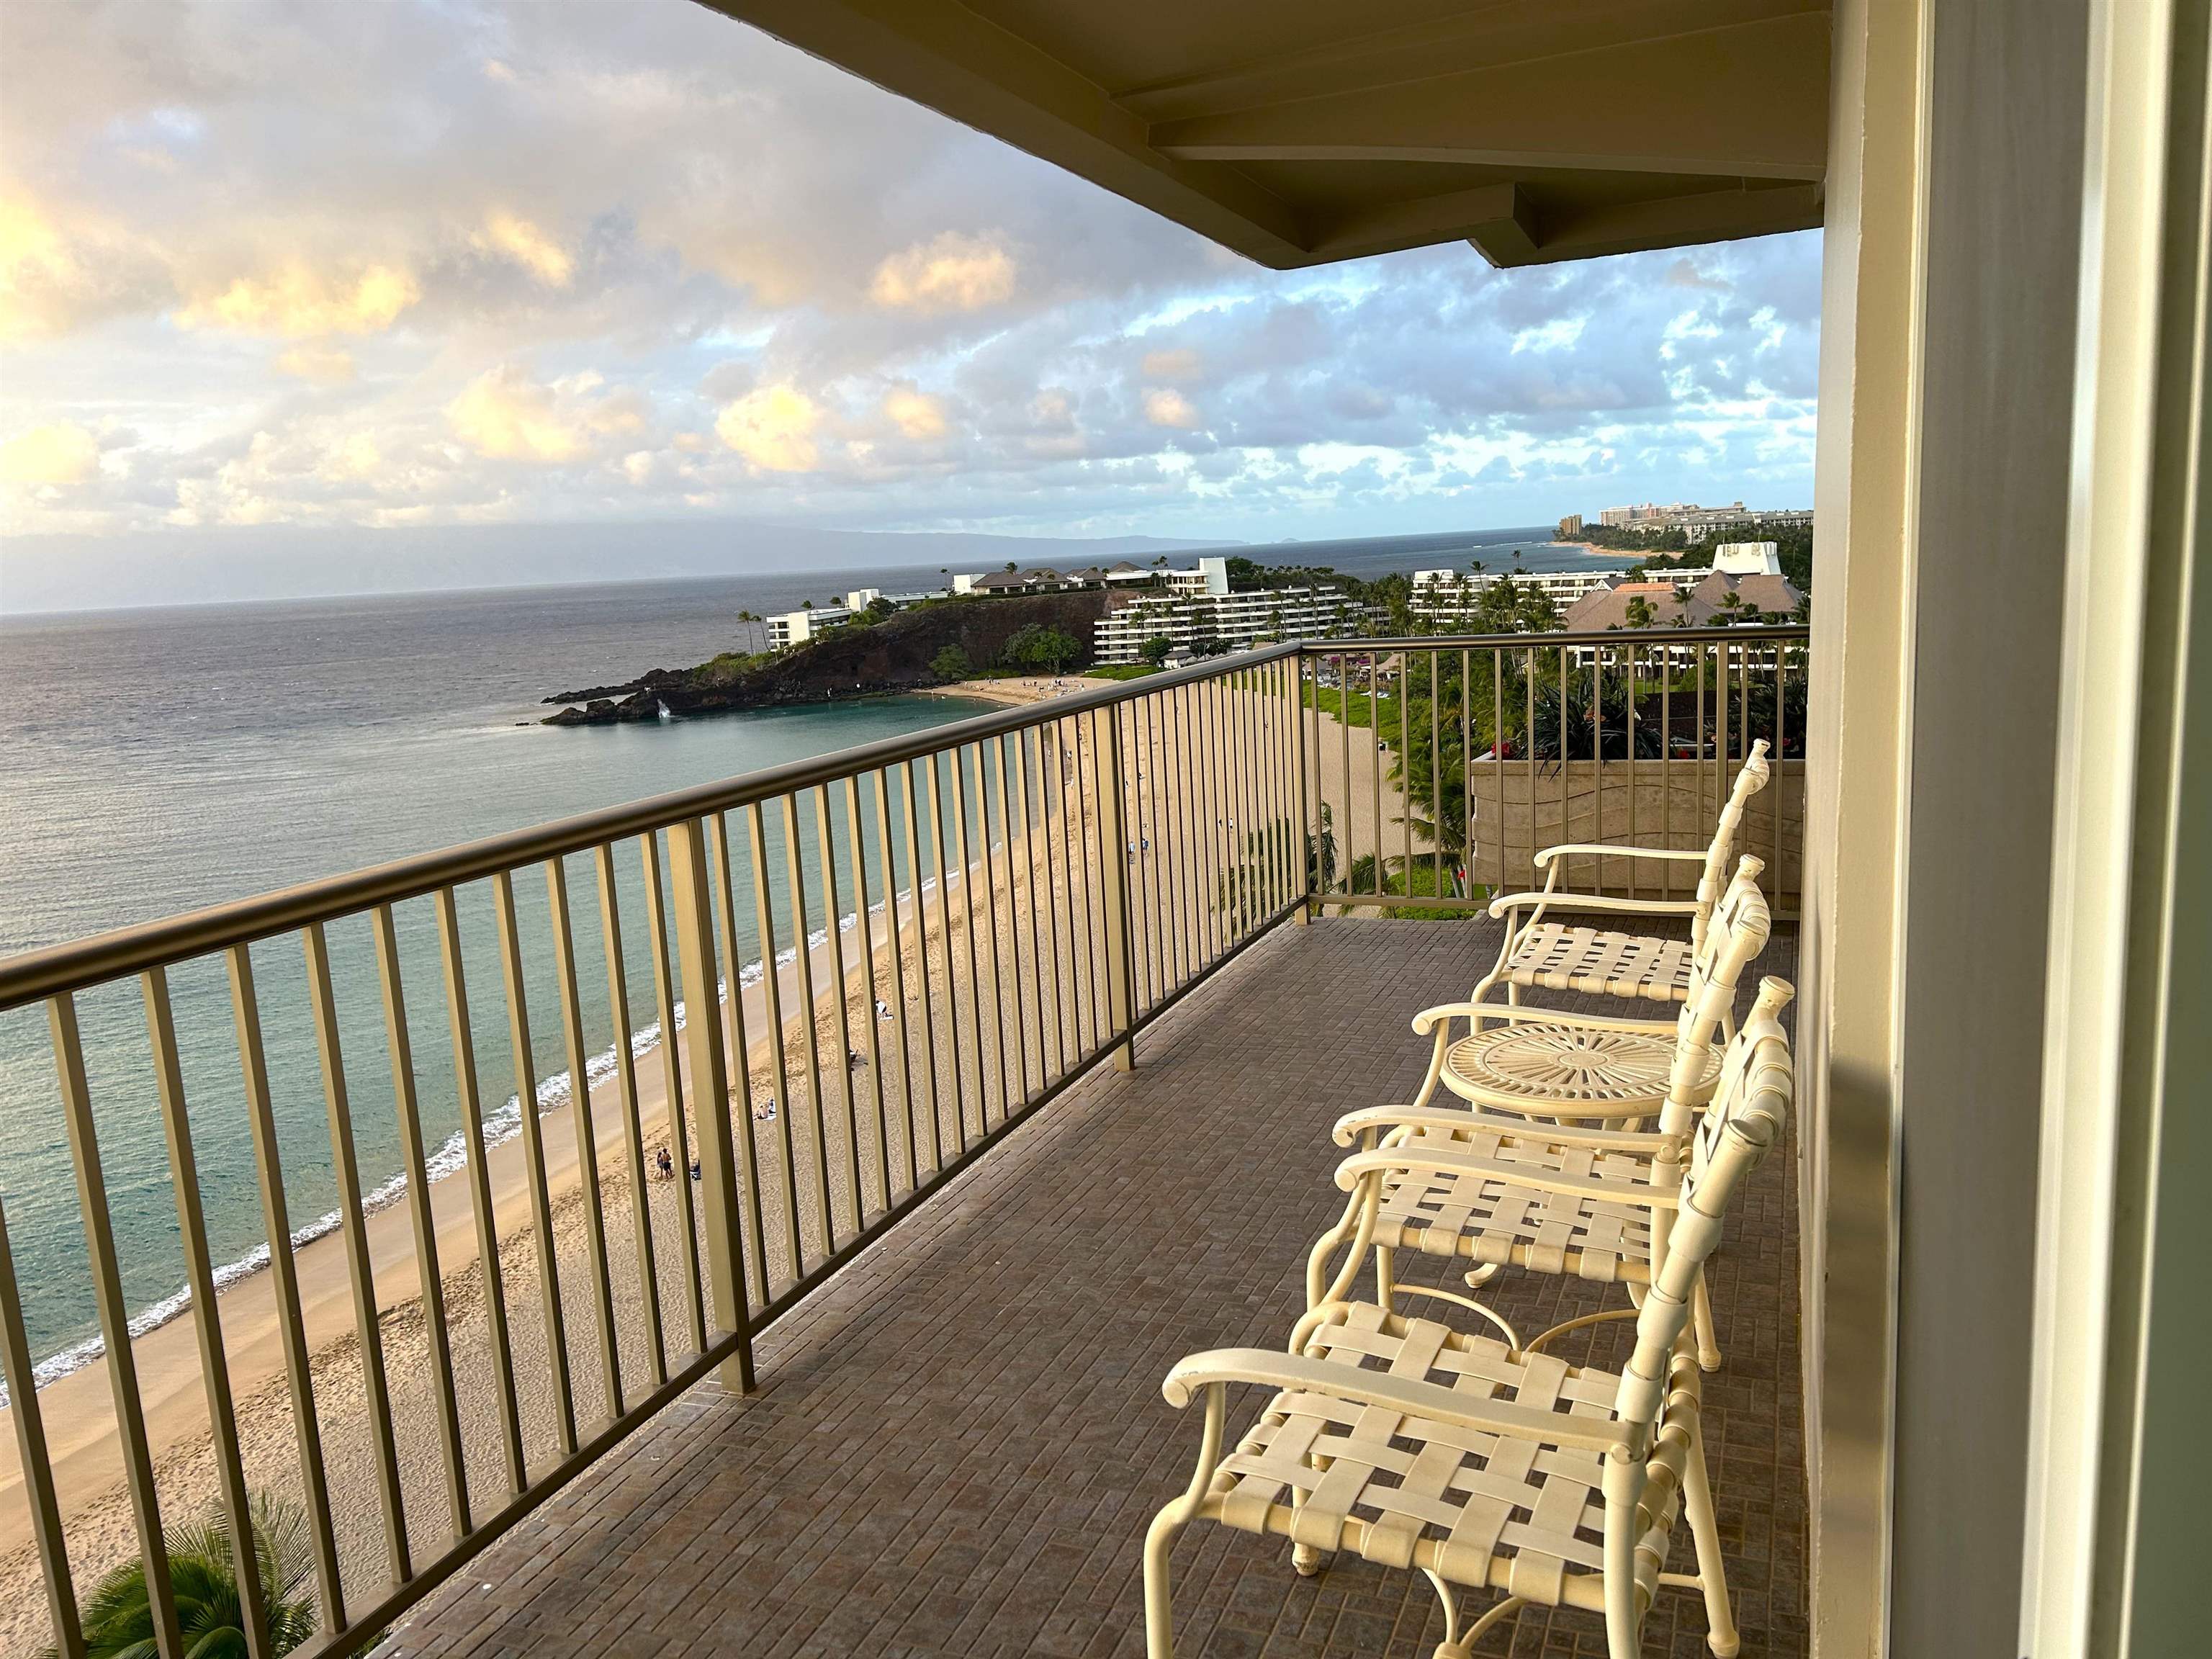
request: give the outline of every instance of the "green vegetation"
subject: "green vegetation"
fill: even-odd
[[[1162,665],[1174,649],[1172,641],[1165,635],[1155,635],[1145,641],[1139,649],[1139,655],[1144,662],[1155,667]]]
[[[1149,664],[1099,665],[1087,671],[1085,677],[1103,680],[1122,682],[1140,678],[1159,672],[1155,665]]]
[[[966,680],[974,677],[974,665],[967,651],[957,642],[945,646],[932,659],[931,672],[940,682],[951,683]]]
[[[243,1612],[228,1523],[219,1515],[170,1528],[164,1540],[185,1650],[194,1659],[244,1659],[247,1651]],[[264,1493],[253,1498],[250,1522],[258,1572],[268,1612],[271,1651],[281,1656],[305,1644],[315,1632],[315,1602],[309,1589],[313,1571],[305,1512],[291,1502]],[[132,1559],[111,1570],[98,1581],[82,1606],[82,1620],[87,1654],[93,1659],[139,1659],[155,1651],[155,1623],[142,1560]]]
[[[750,653],[735,651],[723,653],[689,671],[690,676],[696,683],[710,685],[726,683],[766,665],[774,659],[775,653]]]
[[[1080,642],[1060,629],[1032,623],[1018,630],[1008,640],[1001,653],[1001,664],[1018,670],[1059,674],[1066,665],[1080,658],[1084,652]]]
[[[1417,898],[1481,899],[1489,896],[1487,890],[1474,885],[1463,892],[1449,854],[1440,883],[1431,854],[1417,848],[1410,868],[1405,866],[1402,855],[1386,856],[1380,892]],[[1363,912],[1400,920],[1468,921],[1480,912],[1408,905],[1360,908]],[[1376,893],[1376,857],[1368,854],[1352,862],[1346,890],[1356,893]]]

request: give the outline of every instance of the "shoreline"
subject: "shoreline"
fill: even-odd
[[[980,679],[925,688],[904,694],[1027,706],[1086,688],[1078,684],[1033,679]],[[34,1362],[33,1372],[41,1395],[72,1375],[98,1364],[106,1352],[106,1339],[95,1334]],[[189,1285],[179,1289],[129,1316],[128,1328],[135,1343],[186,1316],[192,1306]],[[521,1133],[520,1097],[512,1096],[483,1114],[481,1142],[488,1156]],[[271,1251],[265,1242],[239,1258],[215,1265],[212,1276],[219,1296],[269,1270]],[[465,1132],[456,1130],[437,1146],[424,1149],[425,1170],[433,1187],[466,1170]],[[365,1221],[405,1202],[409,1181],[398,1172],[363,1194],[362,1212]],[[540,1119],[569,1103],[574,1082],[567,1068],[541,1077],[535,1097]],[[295,1253],[342,1230],[342,1212],[334,1210],[294,1226],[289,1239]],[[636,1026],[631,1035],[629,1065],[634,1068],[656,1052],[665,1036],[657,1018]],[[620,1058],[612,1044],[586,1058],[586,1073],[594,1094],[614,1077]],[[767,968],[757,957],[738,970],[740,987],[750,994],[760,987]],[[776,954],[779,977],[795,969],[799,947],[791,945]],[[829,932],[817,928],[808,938],[811,954],[826,951]],[[856,933],[860,917],[848,911],[837,920],[841,936]],[[912,889],[896,895],[903,918],[911,912]],[[676,1031],[685,1029],[685,1008],[680,1001],[674,1008]],[[937,881],[931,876],[920,884],[924,899],[933,894]],[[872,918],[884,915],[887,905],[880,900],[868,907]],[[9,1407],[9,1389],[0,1382],[0,1414]],[[0,1516],[0,1548],[5,1548],[6,1519]],[[726,973],[717,988],[726,1003],[728,987]],[[748,1008],[749,1015],[764,1019],[766,1010]]]
[[[1015,1089],[1024,1098],[1048,1079],[1047,1046],[1066,1054],[1087,1040],[1091,963],[1034,936],[1035,898],[1079,917],[1087,879],[1080,860],[1040,854],[1058,837],[1027,833],[988,841],[988,858],[910,890],[868,907],[870,952],[858,951],[858,913],[780,952],[774,976],[746,975],[718,1009],[733,1051],[738,1012],[750,1042],[732,1115],[763,1200],[744,1239],[748,1280],[785,1281],[790,1258],[817,1259],[823,1219],[842,1236],[923,1176]],[[556,1263],[580,1421],[605,1403],[590,1358],[595,1309],[588,1211],[599,1206],[627,1395],[655,1364],[641,1328],[656,1319],[670,1359],[690,1351],[687,1272],[676,1182],[631,1179],[629,1100],[646,1155],[676,1142],[665,1032],[635,1031],[627,1064],[614,1047],[586,1062],[588,1115],[599,1167],[596,1190],[581,1176],[578,1117],[564,1072],[540,1080],[538,1114],[552,1236],[538,1239],[520,1122],[485,1152],[514,1367],[533,1470],[552,1437],[556,1417],[537,1283],[540,1261]],[[295,1251],[305,1333],[350,1604],[368,1600],[381,1544],[358,1333],[342,1236],[325,1234]],[[364,1221],[411,1525],[421,1550],[439,1550],[443,1480],[429,1389],[422,1276],[415,1265],[413,1210],[404,1187]],[[106,1567],[136,1552],[103,1354],[40,1390],[79,1598]],[[457,1386],[464,1391],[470,1488],[483,1508],[505,1486],[471,1182],[433,1178],[426,1186]],[[230,1284],[216,1300],[250,1482],[297,1495],[300,1477],[273,1274],[254,1270]],[[216,1488],[198,1346],[198,1310],[190,1304],[131,1344],[167,1520],[185,1518]],[[0,1476],[0,1582],[16,1592],[0,1623],[0,1652],[14,1653],[47,1639],[19,1466]],[[1330,787],[1366,820],[1377,782],[1386,811],[1398,802],[1371,746],[1351,743],[1352,775]],[[1149,920],[1143,957],[1200,947],[1212,915],[1205,905]],[[956,953],[975,959],[988,945],[983,996],[953,997],[947,975]],[[1211,843],[1206,858],[1236,859],[1236,834],[1192,816],[1173,838]],[[987,877],[997,902],[963,951],[967,893]],[[1064,781],[1059,796],[1069,830],[1093,821],[1081,781]],[[1047,701],[1051,682],[987,682],[1008,702]],[[877,1020],[871,1003],[896,982],[905,998],[899,1023]],[[1340,771],[1342,750],[1324,714],[1319,757],[1325,775]],[[644,1235],[657,1240],[656,1283],[648,1293],[640,1267]],[[835,1066],[841,1039],[870,1059],[860,1069]],[[752,1120],[749,1107],[768,1095],[782,1108],[775,1120]],[[939,1090],[940,1046],[954,1056],[948,1099]],[[1163,841],[1152,880],[1156,891],[1176,849]],[[817,1091],[810,1081],[809,1049],[829,1054]],[[896,905],[896,981],[890,931],[876,922]],[[689,1102],[680,1103],[684,1148],[692,1146]]]

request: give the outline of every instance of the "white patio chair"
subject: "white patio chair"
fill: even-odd
[[[1771,927],[1771,912],[1756,883],[1764,862],[1745,855],[1698,943],[1680,1013],[1672,1018],[1643,1018],[1472,1000],[1425,1009],[1412,1022],[1415,1034],[1434,1037],[1431,1064],[1413,1106],[1427,1108],[1439,1083],[1476,1108],[1566,1120],[1613,1121],[1628,1127],[1653,1115],[1672,1093],[1696,1105],[1709,1097],[1721,1049],[1714,1037],[1731,1026],[1735,989],[1743,968],[1764,948]],[[1453,1039],[1454,1022],[1468,1024],[1468,1035]],[[1723,924],[1730,946],[1722,959]]]
[[[1765,949],[1772,922],[1757,881],[1761,862],[1747,855],[1716,913],[1695,965],[1689,997],[1674,1019],[1638,1020],[1533,1007],[1488,1008],[1504,1020],[1453,1042],[1449,1024],[1472,1007],[1451,1004],[1416,1016],[1414,1030],[1435,1035],[1429,1073],[1413,1105],[1369,1108],[1339,1121],[1337,1139],[1399,1158],[1356,1188],[1337,1225],[1318,1240],[1308,1259],[1309,1304],[1342,1297],[1366,1254],[1374,1255],[1377,1302],[1395,1310],[1395,1251],[1404,1247],[1474,1261],[1467,1284],[1478,1289],[1504,1265],[1641,1285],[1650,1277],[1651,1196],[1679,1183],[1680,1149],[1717,1085],[1723,1048],[1714,1040],[1732,1012],[1742,970]],[[1700,1279],[1692,1297],[1700,1363],[1710,1371],[1723,1363],[1709,1301]],[[1461,1304],[1496,1325],[1516,1350],[1524,1346],[1509,1322],[1485,1304],[1437,1287],[1406,1287],[1413,1292]],[[1477,1110],[1431,1105],[1438,1079]],[[1352,1248],[1332,1283],[1327,1263],[1347,1238]],[[1574,1186],[1547,1193],[1538,1183],[1545,1176],[1572,1176]],[[1656,1133],[1638,1133],[1654,1118]]]
[[[1786,1036],[1763,1006],[1733,1042],[1712,1107],[1698,1125],[1686,1178],[1662,1207],[1670,1212],[1629,1364],[1620,1373],[1568,1364],[1364,1303],[1329,1302],[1308,1312],[1285,1352],[1236,1348],[1190,1356],[1170,1370],[1163,1392],[1177,1408],[1203,1396],[1206,1420],[1198,1464],[1186,1492],[1159,1511],[1147,1533],[1144,1565],[1148,1659],[1173,1659],[1169,1550],[1182,1528],[1199,1519],[1291,1540],[1298,1571],[1317,1572],[1338,1550],[1425,1574],[1443,1601],[1446,1630],[1435,1659],[1466,1659],[1478,1638],[1528,1604],[1602,1610],[1610,1659],[1638,1659],[1644,1618],[1662,1588],[1698,1589],[1705,1599],[1711,1651],[1725,1659],[1741,1645],[1729,1605],[1701,1429],[1701,1377],[1686,1337],[1691,1288],[1717,1239],[1727,1202],[1783,1131],[1793,1085]],[[1228,1386],[1241,1382],[1277,1389],[1254,1426],[1224,1455]],[[1696,1548],[1694,1574],[1665,1571],[1673,1523],[1686,1510]],[[1457,1589],[1501,1590],[1504,1598],[1469,1623],[1461,1619]]]
[[[1533,860],[1546,874],[1542,889],[1499,896],[1489,906],[1489,915],[1508,922],[1498,958],[1467,1000],[1479,1004],[1496,985],[1505,984],[1509,1005],[1517,1004],[1525,988],[1679,1003],[1687,994],[1695,955],[1703,945],[1713,909],[1723,893],[1747,803],[1771,781],[1765,739],[1753,742],[1718,818],[1711,841],[1704,850],[1657,848],[1593,843],[1568,843],[1545,848]],[[1559,884],[1571,857],[1595,855],[1662,862],[1696,862],[1702,866],[1694,900],[1640,899],[1561,890]],[[1688,918],[1690,939],[1654,937],[1546,918],[1553,911],[1647,918]]]
[[[1344,1168],[1358,1171],[1346,1212],[1309,1255],[1307,1290],[1310,1306],[1346,1297],[1369,1249],[1376,1253],[1376,1300],[1395,1311],[1399,1295],[1421,1295],[1469,1307],[1496,1327],[1516,1352],[1536,1352],[1568,1330],[1634,1316],[1633,1307],[1580,1316],[1524,1341],[1510,1322],[1489,1304],[1445,1289],[1396,1284],[1394,1254],[1404,1249],[1470,1261],[1469,1288],[1480,1288],[1504,1267],[1625,1285],[1633,1302],[1650,1281],[1652,1240],[1664,1224],[1670,1194],[1680,1183],[1684,1148],[1696,1121],[1690,1106],[1670,1099],[1662,1108],[1656,1132],[1546,1124],[1493,1114],[1378,1107],[1349,1114],[1335,1126],[1337,1144],[1362,1149]],[[1723,1362],[1703,1273],[1692,1290],[1693,1328],[1700,1366],[1711,1372]],[[1761,983],[1752,1018],[1773,1021],[1795,993],[1786,981],[1770,976]],[[1348,1238],[1353,1245],[1332,1279],[1328,1262]]]

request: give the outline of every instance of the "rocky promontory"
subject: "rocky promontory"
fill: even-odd
[[[1073,672],[1090,665],[1094,623],[1105,614],[1105,593],[1096,589],[1002,598],[966,597],[925,603],[877,620],[847,623],[788,651],[769,656],[732,653],[690,668],[653,668],[632,681],[555,694],[545,702],[565,705],[543,722],[557,726],[601,725],[659,719],[663,708],[678,716],[742,710],[914,690],[944,683],[937,665],[948,649],[956,647],[976,672],[1006,663],[1009,642],[1028,628],[1054,630],[1075,641],[1079,650],[1064,665]]]

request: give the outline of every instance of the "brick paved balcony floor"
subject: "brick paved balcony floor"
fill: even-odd
[[[1152,1513],[1188,1483],[1200,1416],[1169,1408],[1158,1385],[1176,1358],[1212,1346],[1279,1346],[1302,1307],[1304,1253],[1340,1209],[1328,1127],[1346,1109],[1410,1097],[1426,1060],[1407,1021],[1423,1005],[1462,994],[1497,949],[1492,924],[1330,920],[1262,939],[1140,1042],[1137,1072],[1100,1073],[1043,1112],[762,1340],[758,1390],[744,1398],[702,1385],[526,1522],[398,1627],[384,1653],[456,1656],[945,1655],[964,1659],[1142,1654],[1139,1540]],[[1747,1656],[1806,1651],[1794,1149],[1784,1146],[1759,1171],[1734,1208],[1711,1279],[1726,1364],[1705,1389],[1719,1519]],[[1204,1523],[1186,1532],[1174,1557],[1181,1656],[1426,1656],[1443,1635],[1441,1613],[1425,1578],[1344,1558],[1313,1581],[1293,1575],[1282,1543]],[[1490,1292],[1524,1332],[1621,1299],[1614,1288],[1514,1273]],[[1530,1609],[1485,1639],[1484,1654],[1603,1654],[1598,1615]],[[1664,1591],[1646,1631],[1647,1655],[1705,1654],[1703,1607],[1693,1594]],[[1621,1363],[1628,1327],[1613,1323],[1573,1358]],[[1796,939],[1783,929],[1758,969],[1791,976]],[[1263,1392],[1231,1397],[1231,1435],[1252,1420]],[[1670,1567],[1687,1571],[1691,1541],[1681,1524]],[[1409,1280],[1442,1264],[1400,1258]]]

